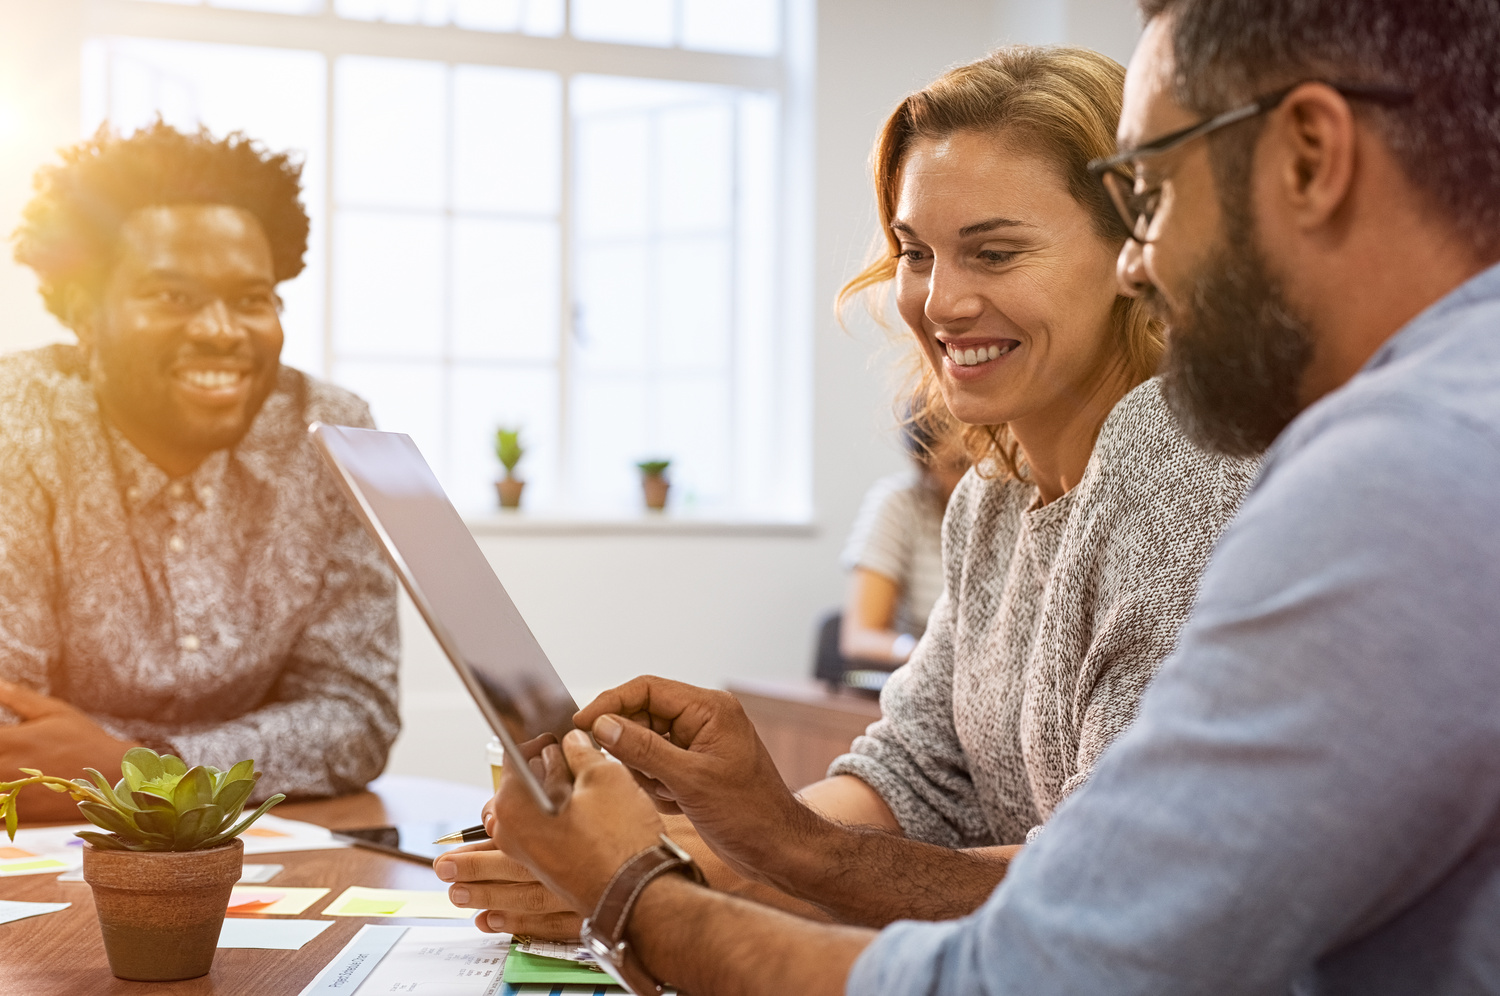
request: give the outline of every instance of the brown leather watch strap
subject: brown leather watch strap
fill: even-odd
[[[641,851],[628,860],[619,868],[606,886],[590,919],[595,932],[617,944],[623,939],[630,912],[644,887],[653,879],[663,873],[680,870],[701,884],[703,880],[701,872],[688,855],[663,834],[663,842]]]
[[[602,943],[608,948],[608,960],[616,971],[610,973],[635,994],[660,993],[663,988],[646,970],[625,938],[630,915],[638,898],[648,883],[665,872],[679,872],[688,875],[700,885],[704,880],[701,872],[688,854],[662,833],[660,843],[635,854],[619,868],[606,886],[593,913],[584,923],[585,940],[590,946]]]

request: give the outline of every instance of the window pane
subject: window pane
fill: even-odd
[[[628,114],[585,118],[578,121],[576,132],[576,215],[579,234],[586,239],[640,236],[648,226],[650,164],[649,123],[644,114]]]
[[[657,146],[653,160],[657,182],[658,224],[662,230],[698,232],[724,230],[731,222],[734,167],[732,152],[733,106],[719,94],[713,104],[664,109],[655,116]]]
[[[649,451],[646,422],[648,391],[640,378],[585,374],[579,377],[572,401],[569,476],[571,505],[575,508],[618,511],[642,508],[642,499],[636,462],[658,455]]]
[[[674,0],[571,0],[571,32],[575,37],[587,40],[659,46],[671,46],[674,40]]]
[[[672,459],[673,500],[680,506],[691,508],[727,504],[731,498],[730,459],[730,395],[727,378],[709,376],[665,377],[657,388],[655,429],[652,444],[662,457]]]
[[[447,448],[445,443],[443,403],[444,391],[442,367],[436,363],[339,361],[334,368],[334,382],[353,391],[369,403],[378,428],[387,431],[403,432],[411,436],[426,460],[446,487]]]
[[[408,24],[442,25],[448,23],[449,11],[449,0],[335,0],[335,12],[340,16],[353,19]]]
[[[780,0],[682,0],[681,44],[683,48],[766,56],[774,56],[780,48]]]
[[[456,358],[555,361],[558,348],[559,281],[560,255],[556,223],[457,219],[453,228],[453,265],[454,353]]]
[[[656,353],[662,370],[727,371],[730,353],[730,307],[732,303],[732,275],[728,240],[724,237],[710,238],[678,238],[665,240],[659,245],[656,266]]]
[[[493,449],[496,427],[520,428],[524,454],[515,474],[526,483],[522,507],[535,510],[555,506],[558,499],[558,402],[557,375],[554,369],[513,369],[473,365],[456,367],[452,374],[451,413],[451,472],[444,484],[460,510],[478,512],[496,508],[499,502],[492,483],[504,475]]]
[[[523,0],[521,30],[528,35],[554,37],[562,35],[565,25],[565,13],[564,0]]]
[[[651,284],[647,245],[640,243],[616,242],[604,247],[579,249],[577,300],[574,319],[575,357],[583,369],[644,372],[648,366],[648,292]]]
[[[555,214],[558,209],[561,174],[561,82],[557,73],[460,65],[454,72],[454,207],[463,210],[481,210],[534,214]]]
[[[324,8],[324,0],[207,0],[210,6],[233,9],[289,14],[320,14]]]
[[[447,73],[442,63],[348,56],[338,59],[335,70],[335,123],[334,132],[335,194],[341,204],[443,208],[446,193]]]
[[[398,357],[439,358],[443,353],[445,241],[442,217],[345,211],[339,213],[334,230],[334,346],[340,357]]]
[[[467,29],[506,32],[514,32],[518,30],[526,0],[453,0],[453,20],[456,25]]]

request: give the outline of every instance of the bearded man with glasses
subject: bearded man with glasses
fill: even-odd
[[[139,744],[220,768],[252,756],[264,772],[258,795],[324,796],[357,790],[381,771],[398,728],[396,701],[397,627],[394,579],[307,440],[309,422],[371,426],[368,408],[355,396],[282,365],[279,283],[301,272],[308,233],[297,164],[238,135],[183,134],[159,122],[125,139],[102,130],[38,173],[37,191],[15,236],[17,259],[37,272],[44,302],[78,341],[0,358],[0,781],[17,777],[22,766],[72,778],[91,766],[116,779],[124,751]],[[21,798],[22,818],[77,820],[67,796],[43,792]]]
[[[1147,27],[1128,72],[1118,155],[1094,167],[1131,233],[1116,268],[1124,291],[1145,297],[1169,325],[1164,373],[1169,403],[1199,443],[1237,454],[1267,450],[1262,474],[1217,545],[1173,654],[1142,698],[1137,721],[1119,737],[974,916],[947,923],[898,922],[879,933],[811,923],[711,892],[682,875],[662,874],[639,886],[628,915],[601,901],[657,844],[653,804],[707,813],[715,790],[694,790],[694,771],[712,770],[743,799],[763,748],[710,693],[682,693],[619,718],[583,712],[601,743],[631,743],[647,794],[577,732],[535,760],[560,807],[548,817],[516,783],[501,785],[490,824],[495,843],[583,913],[597,907],[645,974],[694,992],[898,994],[1472,994],[1500,992],[1500,375],[1500,0],[1143,0]]]

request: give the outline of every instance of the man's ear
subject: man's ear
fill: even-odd
[[[1269,136],[1274,143],[1271,150],[1276,159],[1275,180],[1276,192],[1288,212],[1290,221],[1305,231],[1329,224],[1346,202],[1353,185],[1357,160],[1358,133],[1356,120],[1348,101],[1329,85],[1309,82],[1291,92],[1273,116]]]

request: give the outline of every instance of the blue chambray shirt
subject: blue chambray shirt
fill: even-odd
[[[1260,478],[1215,551],[1176,652],[1143,700],[1139,719],[1103,757],[1087,786],[1070,798],[980,911],[946,924],[896,923],[858,959],[847,986],[850,996],[938,994],[1460,994],[1500,992],[1500,270],[1497,265],[1458,288],[1394,335],[1351,382],[1308,409],[1277,439]]]

